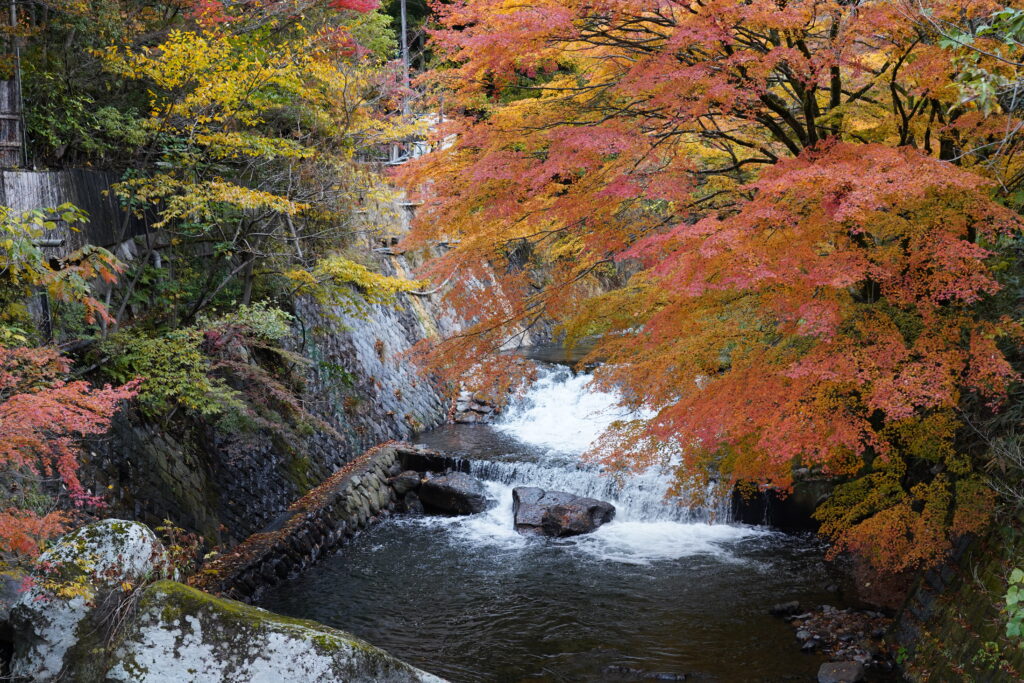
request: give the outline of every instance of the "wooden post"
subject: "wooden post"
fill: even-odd
[[[14,61],[12,77],[0,82],[0,167],[7,168],[24,167],[27,162],[24,117],[21,82],[20,40],[12,33],[17,26],[17,7],[16,0],[9,0],[9,25],[12,31],[10,38],[11,52]]]

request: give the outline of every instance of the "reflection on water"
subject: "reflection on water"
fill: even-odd
[[[708,510],[682,508],[663,499],[668,479],[662,472],[649,472],[621,488],[577,457],[604,426],[621,416],[612,396],[588,391],[585,378],[549,369],[526,398],[498,426],[449,426],[424,436],[425,444],[474,459],[473,472],[488,481],[489,494],[500,503],[486,513],[460,518],[433,517],[391,520],[360,535],[339,553],[265,596],[263,607],[346,629],[422,668],[455,681],[630,681],[630,670],[730,681],[811,681],[822,659],[801,653],[789,625],[766,614],[771,604],[796,598],[809,605],[836,601],[821,588],[833,582],[820,562],[821,548],[814,538],[785,536],[762,528],[705,522],[724,519]],[[617,505],[616,519],[593,534],[567,540],[519,536],[512,528],[511,492],[514,485],[534,485],[601,497]]]

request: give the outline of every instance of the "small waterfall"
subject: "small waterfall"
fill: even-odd
[[[510,486],[534,486],[546,489],[564,491],[613,503],[617,510],[617,518],[626,521],[673,521],[689,523],[703,522],[707,523],[728,522],[730,506],[728,498],[717,500],[712,507],[692,507],[679,500],[666,499],[665,494],[672,482],[670,476],[653,469],[637,474],[627,476],[621,481],[604,474],[596,467],[586,467],[581,465],[576,468],[554,467],[532,462],[493,461],[477,460],[471,462],[471,473],[483,479],[497,482]]]
[[[524,443],[548,449],[554,453],[577,456],[587,450],[602,433],[617,420],[651,417],[649,413],[633,413],[619,406],[619,396],[590,387],[593,376],[585,373],[573,374],[568,368],[557,366],[542,366],[539,377],[524,397],[512,405],[503,418],[494,426],[497,430],[514,436]]]
[[[672,482],[672,475],[655,466],[644,472],[617,478],[603,473],[597,464],[585,462],[580,457],[608,427],[618,420],[650,417],[645,413],[632,413],[619,406],[619,396],[591,388],[592,375],[574,374],[565,367],[544,367],[540,377],[525,396],[514,404],[494,428],[515,438],[530,448],[531,452],[527,457],[503,458],[499,460],[472,460],[471,471],[477,476],[509,486],[531,486],[564,491],[612,502],[617,507],[617,518],[624,521],[647,522],[723,523],[729,521],[729,499],[707,490],[700,499],[716,501],[709,507],[690,506],[677,499],[665,499]]]

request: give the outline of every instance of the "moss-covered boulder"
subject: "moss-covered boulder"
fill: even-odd
[[[350,683],[442,682],[439,678],[421,671],[350,635],[310,621],[287,618],[239,602],[218,598],[173,581],[160,581],[146,588],[140,599],[137,612],[116,653],[114,663],[107,673],[106,680],[145,683],[168,683],[187,680],[197,683],[210,682],[344,681]]]
[[[104,667],[102,654],[107,651],[119,629],[124,607],[137,585],[173,574],[173,567],[161,543],[147,526],[133,522],[109,519],[82,527],[64,536],[38,559],[28,587],[11,610],[14,651],[11,670],[14,675],[37,681],[51,680],[63,675],[73,680],[86,680]]]
[[[175,572],[161,543],[146,526],[133,522],[107,520],[80,528],[64,537],[40,557],[27,588],[10,612],[15,648],[11,672],[20,679],[36,681],[66,680],[87,683],[126,681],[142,683],[171,682],[343,681],[351,683],[426,682],[441,681],[348,634],[308,621],[290,619],[241,603],[216,597],[168,579]]]

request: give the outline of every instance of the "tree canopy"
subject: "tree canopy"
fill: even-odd
[[[400,174],[409,188],[428,188],[410,244],[448,243],[452,249],[427,272],[457,281],[449,296],[477,324],[429,354],[432,366],[457,376],[540,320],[555,320],[569,341],[594,336],[597,380],[622,392],[628,402],[653,407],[657,416],[611,430],[593,454],[612,467],[643,467],[678,453],[681,479],[715,477],[789,489],[797,468],[812,468],[846,481],[818,514],[840,550],[859,550],[880,569],[901,570],[930,564],[942,557],[954,537],[984,527],[995,498],[982,473],[988,463],[971,426],[1004,407],[1014,384],[1021,331],[1016,303],[1021,186],[1017,106],[1007,95],[1017,84],[1014,9],[992,2],[714,0],[642,2],[462,0],[434,5],[440,24],[433,37],[439,67],[428,77],[455,110],[444,133],[457,141]],[[493,291],[478,285],[493,276]]]

